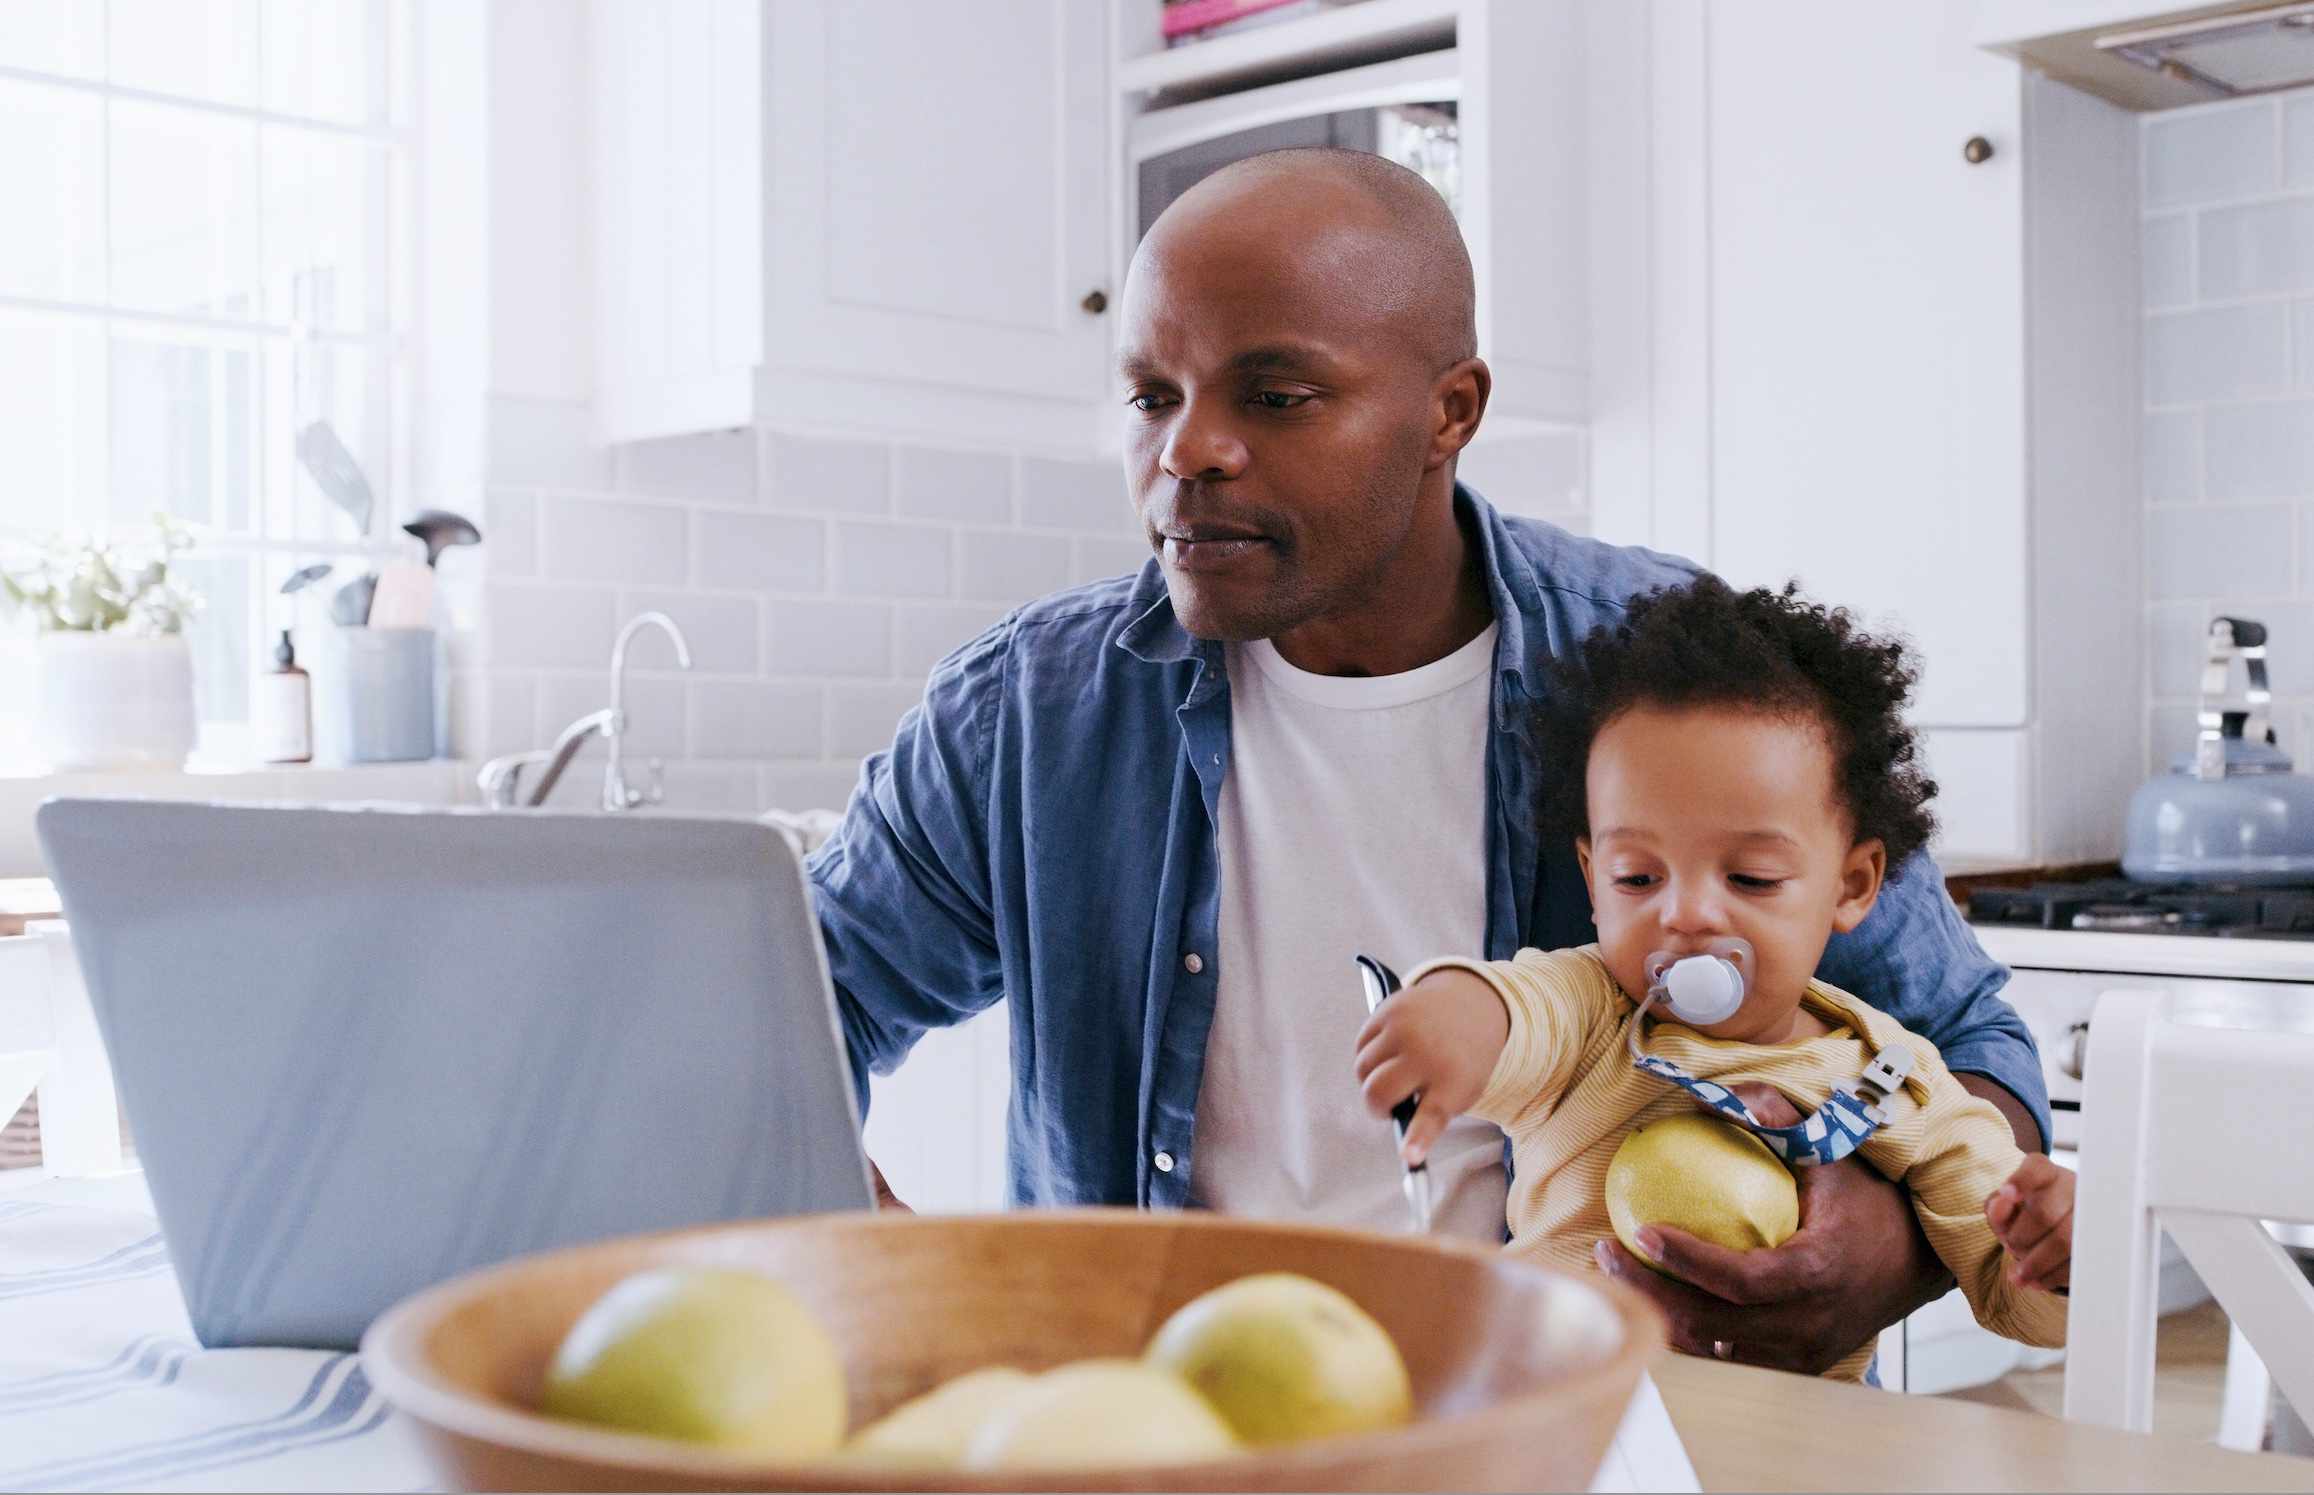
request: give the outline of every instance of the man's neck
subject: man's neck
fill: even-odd
[[[1274,637],[1272,642],[1289,664],[1315,675],[1380,676],[1402,673],[1443,658],[1469,643],[1494,620],[1478,542],[1465,529],[1455,508],[1450,481],[1441,495],[1426,495],[1421,516],[1363,606],[1328,616]]]

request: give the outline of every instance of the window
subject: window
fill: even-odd
[[[251,680],[283,626],[314,637],[336,584],[390,549],[406,502],[412,379],[414,147],[411,0],[0,0],[0,345],[0,540],[24,541],[63,529],[140,538],[158,512],[192,525],[199,543],[179,564],[207,607],[191,629],[203,759],[246,759]],[[366,529],[324,493],[296,458],[298,432],[326,420],[365,472],[375,500]],[[340,573],[292,608],[277,588],[294,568],[330,560]],[[29,654],[20,641],[0,669],[21,684]],[[25,752],[23,743],[0,740],[0,759]],[[0,700],[0,723],[27,717]]]

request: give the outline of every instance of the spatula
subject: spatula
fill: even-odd
[[[298,459],[329,499],[353,519],[361,536],[369,536],[375,496],[360,466],[328,421],[317,420],[304,427],[295,439]]]

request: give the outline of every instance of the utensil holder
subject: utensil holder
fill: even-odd
[[[317,747],[323,757],[350,763],[426,760],[437,754],[437,634],[432,628],[351,628],[334,629],[337,646],[315,683]]]

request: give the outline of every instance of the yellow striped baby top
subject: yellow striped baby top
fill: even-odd
[[[1958,1084],[1934,1046],[1854,996],[1812,981],[1801,1002],[1834,1031],[1779,1046],[1722,1041],[1650,1015],[1643,1038],[1646,1051],[1723,1085],[1762,1081],[1786,1096],[1803,1115],[1825,1103],[1834,1087],[1852,1087],[1873,1052],[1899,1045],[1914,1053],[1914,1068],[1901,1093],[1881,1103],[1889,1119],[1858,1150],[1881,1174],[1906,1186],[1928,1240],[1962,1287],[1980,1323],[1996,1333],[2042,1347],[2064,1343],[2067,1300],[2052,1293],[2022,1289],[2007,1279],[2002,1248],[1983,1213],[1987,1198],[2021,1166],[2022,1155],[2000,1110]],[[1613,1235],[1603,1193],[1610,1160],[1624,1136],[1643,1124],[1696,1109],[1683,1090],[1634,1067],[1626,1045],[1638,1012],[1592,946],[1554,952],[1526,949],[1510,961],[1437,960],[1418,968],[1407,984],[1441,968],[1466,969],[1488,981],[1509,1010],[1510,1035],[1474,1113],[1503,1127],[1512,1144],[1515,1172],[1508,1203],[1511,1249],[1570,1271],[1592,1270],[1595,1243]],[[1859,1326],[1860,1346],[1827,1374],[1857,1381],[1871,1360],[1876,1326]]]

